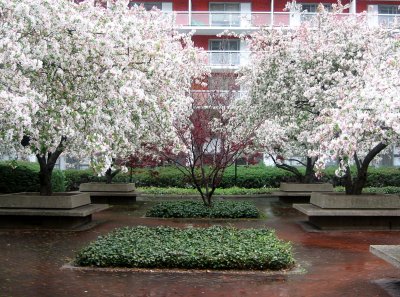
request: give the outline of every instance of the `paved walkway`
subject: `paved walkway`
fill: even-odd
[[[209,226],[216,223],[223,225],[228,221],[198,220],[183,220],[142,218],[145,211],[153,202],[138,202],[134,207],[128,208],[116,207],[95,215],[94,220],[103,222],[91,230],[76,232],[35,231],[0,231],[0,297],[31,296],[163,296],[299,296],[391,296],[374,281],[400,279],[400,271],[369,252],[369,244],[400,244],[400,232],[305,232],[297,222],[305,219],[302,215],[287,205],[270,199],[256,199],[256,204],[268,214],[268,220],[246,220],[230,223],[239,227],[270,227],[276,229],[278,236],[283,239],[292,241],[294,245],[295,257],[304,273],[283,276],[241,275],[214,273],[189,273],[185,274],[166,272],[128,272],[80,271],[61,268],[73,258],[76,251],[98,236],[107,233],[117,227],[142,225],[153,226],[159,225],[182,226],[189,224],[195,226]]]

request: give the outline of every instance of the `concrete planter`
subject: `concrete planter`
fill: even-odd
[[[91,204],[90,193],[81,193],[72,192],[68,193],[55,193],[51,196],[40,196],[39,193],[19,193],[3,195],[0,196],[0,228],[13,229],[27,228],[30,229],[50,229],[77,230],[94,226],[92,223],[92,214],[109,208],[108,204]]]
[[[396,195],[364,194],[365,195],[346,195],[343,193],[312,193],[310,204],[294,204],[293,207],[308,216],[308,223],[320,229],[333,230],[400,230],[400,197]]]
[[[96,203],[116,205],[130,205],[136,202],[137,193],[135,191],[135,183],[118,183],[114,184],[98,183],[82,183],[79,189],[81,192],[85,192],[89,194],[92,203]]]
[[[376,194],[348,195],[343,194],[345,193],[322,193],[314,192],[311,196],[310,203],[321,208],[326,209],[400,209],[400,198],[398,195]]]
[[[135,191],[135,184],[133,183],[113,183],[109,184],[103,183],[82,183],[80,186],[79,191],[82,192],[130,192]]]
[[[304,184],[306,183],[281,183],[280,186],[280,190],[284,192],[332,192],[333,190],[333,185],[328,183]]]
[[[39,193],[33,193],[24,192],[20,193],[16,193],[3,195],[0,196],[0,208],[14,208],[47,209],[71,209],[82,206],[87,205],[91,203],[89,194],[85,193],[55,193],[51,196],[40,196]]]
[[[273,196],[278,196],[280,201],[287,203],[309,203],[310,199],[311,193],[316,191],[321,192],[333,192],[333,185],[328,183],[309,184],[301,183],[280,183],[280,191],[272,193]]]

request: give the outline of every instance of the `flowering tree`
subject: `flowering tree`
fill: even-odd
[[[274,163],[276,167],[288,171],[292,173],[298,183],[313,183],[318,181],[314,167],[318,158],[308,156],[308,152],[311,146],[312,145],[298,138],[307,126],[304,124],[303,128],[292,121],[288,117],[273,115],[262,124],[256,133],[256,143],[260,150],[267,152],[270,158]],[[271,112],[265,112],[262,117],[264,117]],[[298,168],[300,167],[304,167],[304,172]]]
[[[117,1],[107,8],[108,27],[104,38],[118,41],[116,50],[112,51],[114,62],[118,65],[125,83],[121,87],[120,92],[125,101],[126,108],[132,116],[131,121],[136,127],[126,126],[121,129],[121,124],[110,123],[115,128],[104,137],[113,141],[92,150],[92,164],[98,172],[105,172],[107,182],[111,182],[112,178],[122,169],[126,168],[125,164],[130,161],[132,153],[146,159],[157,159],[157,156],[150,156],[146,146],[161,146],[166,143],[175,146],[179,145],[180,140],[176,137],[173,124],[179,118],[190,114],[192,99],[188,96],[193,81],[207,74],[204,61],[206,57],[204,52],[194,47],[190,35],[180,34],[173,29],[173,15],[166,15],[156,9],[147,12],[143,6],[137,6],[129,7],[127,1]],[[134,98],[134,104],[130,101],[126,98]]]
[[[296,138],[308,147],[308,156],[320,158],[315,166],[318,172],[323,168],[326,161],[333,158],[341,162],[337,174],[345,178],[346,194],[361,194],[366,181],[368,167],[373,159],[389,145],[397,143],[399,134],[399,100],[398,95],[400,90],[399,69],[399,47],[390,28],[369,28],[366,15],[341,17],[339,13],[345,8],[339,4],[333,7],[333,13],[326,12],[320,5],[318,16],[293,30],[281,30],[261,31],[253,36],[255,48],[260,49],[254,56],[255,67],[245,74],[244,79],[251,79],[252,100],[256,110],[277,114],[279,126],[285,130],[289,123],[302,130]],[[356,174],[352,175],[349,164],[353,159],[356,166]]]
[[[113,159],[120,155],[128,156],[138,144],[138,140],[151,139],[151,123],[158,123],[157,127],[167,128],[174,118],[173,112],[184,112],[190,104],[190,98],[185,96],[194,71],[188,68],[197,60],[196,51],[187,41],[189,37],[178,35],[171,30],[172,22],[155,11],[147,13],[143,8],[136,7],[129,11],[126,1],[118,1],[106,9],[91,2],[76,3],[66,0],[34,0],[12,1],[0,0],[0,110],[2,125],[0,129],[1,147],[9,152],[35,154],[40,165],[40,194],[51,195],[51,175],[58,157],[64,152],[81,157],[93,155],[92,164],[98,172],[104,172],[110,168]],[[165,129],[164,138],[173,135],[170,129]]]
[[[226,73],[215,73],[208,80],[208,87],[203,82],[203,87],[192,92],[193,101],[192,112],[189,117],[182,117],[174,123],[174,128],[182,146],[177,150],[171,150],[168,146],[160,153],[168,160],[174,163],[177,167],[193,184],[200,194],[205,205],[211,206],[213,193],[220,183],[226,168],[231,165],[248,150],[252,143],[255,135],[256,125],[246,122],[243,111],[247,108],[246,96],[241,96],[238,87],[235,83],[236,75],[232,73]]]

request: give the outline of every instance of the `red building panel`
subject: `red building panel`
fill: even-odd
[[[222,39],[238,39],[234,37],[228,37],[226,36],[222,37],[218,37],[215,35],[194,35],[192,38],[193,41],[195,46],[201,48],[205,49],[203,50],[208,50],[209,48],[209,40]]]
[[[188,11],[189,9],[188,2],[189,4],[188,0],[174,0],[173,3],[173,10],[176,11]]]

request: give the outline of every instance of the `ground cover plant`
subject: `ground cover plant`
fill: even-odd
[[[293,267],[294,263],[291,244],[278,239],[273,230],[263,229],[238,229],[231,227],[214,226],[209,228],[193,228],[183,229],[167,227],[149,227],[140,226],[132,228],[128,227],[116,230],[105,236],[101,236],[77,253],[75,265],[102,267],[161,268],[208,269],[235,269],[258,270],[274,270],[287,269]]]
[[[147,211],[146,216],[149,217],[176,218],[257,218],[261,215],[253,203],[243,201],[214,201],[212,206],[207,206],[200,201],[165,201],[157,204]]]

